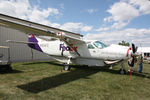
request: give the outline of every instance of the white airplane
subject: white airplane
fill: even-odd
[[[28,46],[32,48],[41,52],[45,53],[50,56],[54,59],[63,63],[64,63],[64,70],[70,70],[70,64],[84,65],[93,66],[104,66],[116,63],[122,61],[122,63],[124,62],[123,61],[130,58],[135,55],[135,50],[133,53],[134,47],[134,43],[132,46],[133,49],[131,51],[131,47],[127,47],[113,44],[109,46],[108,46],[101,42],[96,40],[86,40],[78,39],[74,37],[70,37],[61,32],[62,33],[58,33],[50,32],[49,33],[57,35],[53,38],[49,38],[41,36],[37,36],[33,35],[34,34],[29,35],[29,40],[28,42],[20,41],[8,40],[7,42],[23,43],[28,44]],[[122,74],[125,73],[124,66],[123,64],[121,67],[122,70],[120,70]]]
[[[63,32],[55,32],[45,29],[38,28],[30,25],[30,26],[25,24],[21,24],[21,22],[17,23],[16,21],[6,20],[1,18],[0,21],[1,25],[2,25],[17,29],[21,31],[23,31],[28,34],[28,32],[31,33],[35,33],[35,31],[37,35],[31,34],[29,36],[29,41],[19,41],[9,40],[6,42],[24,43],[28,45],[30,47],[41,52],[45,53],[50,56],[54,59],[56,60],[64,63],[64,70],[70,70],[70,64],[84,65],[93,66],[104,66],[116,63],[121,61],[122,63],[120,73],[123,74],[125,73],[124,66],[124,61],[132,57],[136,56],[136,52],[137,48],[136,49],[133,43],[132,46],[133,47],[127,47],[113,44],[109,46],[108,46],[101,42],[96,40],[83,40],[82,36],[81,36],[77,34],[74,36],[69,35]],[[43,34],[48,36],[49,38],[42,36],[36,36],[39,35],[43,35]],[[134,62],[134,58],[132,62],[133,64]],[[76,35],[77,35],[80,37],[76,37]]]

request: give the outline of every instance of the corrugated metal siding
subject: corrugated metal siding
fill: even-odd
[[[31,48],[30,48],[25,44],[11,43],[7,43],[6,40],[10,40],[23,41],[28,41],[28,38],[26,34],[18,30],[13,29],[4,27],[2,26],[0,26],[0,46],[6,46],[10,47],[10,60],[13,62],[22,62],[31,61],[32,56],[31,55]],[[48,56],[47,55],[35,50],[33,50],[33,61],[42,60],[40,61],[45,60],[49,60],[52,59]],[[3,59],[7,59],[8,53],[7,49],[0,49],[0,54],[4,54],[5,56],[4,55]]]

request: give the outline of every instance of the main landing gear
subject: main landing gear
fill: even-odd
[[[69,64],[70,64],[70,61],[72,57],[69,57],[69,58],[66,64],[64,64],[63,70],[68,71],[70,71],[71,68]]]
[[[124,74],[126,74],[126,72],[124,68],[124,61],[121,62],[121,67],[119,71],[119,73],[123,75]]]
[[[71,67],[67,64],[64,64],[64,66],[63,70],[68,71],[70,71]]]

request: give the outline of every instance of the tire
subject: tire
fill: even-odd
[[[69,65],[65,64],[63,70],[67,71],[71,71],[69,70],[71,69]]]
[[[123,70],[121,69],[120,68],[119,73],[122,75],[126,74],[126,72],[124,68]]]

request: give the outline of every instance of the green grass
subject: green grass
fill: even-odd
[[[118,71],[120,67],[120,64],[114,66],[112,70],[106,69],[107,68],[85,67],[77,66],[79,67],[73,67],[70,72],[61,72],[62,66],[57,62],[38,62],[36,63],[16,63],[12,64],[13,70],[12,72],[8,73],[0,73],[0,100],[55,100],[150,100],[150,65],[145,63],[144,62],[144,66],[143,73],[140,74],[136,72],[137,68],[138,65],[135,65],[135,71],[131,78],[129,73],[125,74],[127,75],[122,75],[118,74]],[[126,67],[126,70],[128,70],[128,67]]]

